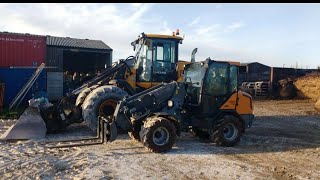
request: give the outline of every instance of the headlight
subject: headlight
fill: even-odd
[[[174,104],[172,100],[169,100],[168,103],[168,107],[173,107]]]

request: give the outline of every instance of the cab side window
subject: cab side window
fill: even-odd
[[[209,68],[207,76],[205,79],[204,93],[208,95],[215,96],[219,96],[224,95],[227,93],[228,89],[228,77],[229,79],[228,72],[228,66],[229,65],[225,64],[212,63]]]

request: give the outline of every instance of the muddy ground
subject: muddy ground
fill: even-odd
[[[113,142],[105,145],[56,149],[49,149],[44,147],[41,142],[29,141],[21,141],[13,143],[0,142],[0,179],[112,179],[319,179],[320,175],[320,116],[313,108],[314,103],[307,100],[284,100],[280,101],[254,101],[256,119],[252,128],[247,130],[241,140],[240,144],[232,148],[219,147],[212,143],[200,141],[188,133],[183,133],[182,137],[178,138],[174,147],[170,152],[161,154],[150,153],[139,143],[133,141],[126,135],[120,135],[120,138]],[[92,135],[88,129],[83,126],[70,126],[65,133],[47,136],[46,141],[64,138],[72,138]],[[2,122],[1,133],[6,128]]]

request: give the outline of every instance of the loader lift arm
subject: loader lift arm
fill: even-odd
[[[72,124],[82,118],[81,107],[77,106],[75,102],[76,102],[77,96],[85,89],[95,85],[102,85],[107,84],[113,79],[117,79],[118,75],[120,77],[119,82],[120,82],[122,76],[124,76],[124,72],[130,71],[131,67],[137,63],[142,46],[141,45],[134,56],[130,56],[125,59],[120,59],[118,64],[109,69],[107,69],[103,72],[90,80],[86,82],[81,86],[69,93],[64,97],[61,98],[58,102],[54,104],[54,108],[50,108],[55,111],[51,114],[61,115],[59,116],[54,116],[58,118],[55,120],[46,116],[47,120],[44,121],[49,122],[50,120],[55,127],[51,126],[47,124],[47,128],[48,132],[55,132],[59,130],[63,129],[71,124]],[[145,39],[146,35],[142,32],[142,43],[145,43]],[[129,93],[133,93],[131,87],[127,89]],[[58,123],[61,126],[57,126]]]
[[[114,141],[117,136],[117,131],[116,126],[126,131],[132,132],[133,131],[141,131],[135,128],[139,128],[148,117],[154,115],[159,112],[162,112],[159,114],[168,117],[168,119],[172,120],[174,124],[177,124],[178,119],[180,119],[180,112],[182,108],[184,101],[184,97],[186,93],[185,84],[174,81],[170,83],[162,83],[154,87],[139,93],[130,97],[126,98],[119,102],[116,109],[114,113],[113,119],[109,119],[110,126],[107,126],[115,129],[107,129],[107,141]],[[178,125],[176,128],[179,129]]]
[[[130,56],[124,60],[122,58],[119,62],[119,64],[118,64],[113,67],[109,69],[107,69],[103,72],[90,80],[89,80],[86,82],[81,86],[77,88],[70,93],[70,95],[77,95],[83,90],[88,87],[90,87],[94,85],[99,83],[101,81],[102,84],[106,82],[112,75],[117,72],[122,68],[126,67],[126,68],[130,69],[128,64],[129,64],[128,62],[133,60],[134,62],[135,58],[134,56]]]
[[[88,81],[80,87],[74,90],[70,93],[63,97],[56,103],[54,104],[54,108],[50,108],[55,111],[54,112],[53,114],[60,114],[60,118],[58,115],[58,121],[56,119],[55,122],[50,124],[57,124],[57,122],[61,122],[62,126],[58,127],[53,127],[47,124],[48,133],[49,132],[54,132],[63,129],[67,126],[74,123],[75,122],[79,119],[81,118],[81,107],[77,107],[75,104],[76,99],[78,94],[86,88],[87,88],[100,83],[103,84],[109,83],[110,78],[111,80],[115,73],[122,69],[131,69],[127,67],[133,62],[131,61],[135,61],[135,57],[131,56],[124,60],[120,60],[120,63],[113,67],[109,69],[107,69],[102,73],[94,78]],[[50,116],[45,116],[46,118],[45,118],[44,118],[46,122],[50,121],[54,121],[48,117]]]

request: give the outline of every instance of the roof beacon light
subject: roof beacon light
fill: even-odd
[[[172,36],[175,36],[175,32],[172,32]]]
[[[179,35],[179,29],[176,30],[176,35]]]

